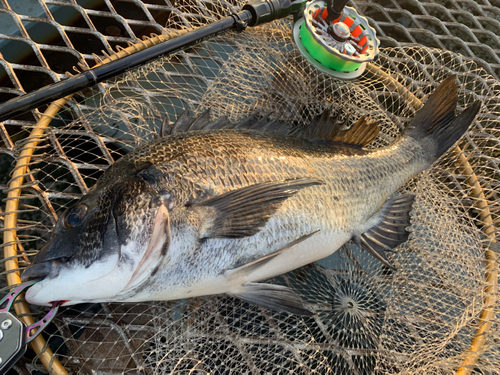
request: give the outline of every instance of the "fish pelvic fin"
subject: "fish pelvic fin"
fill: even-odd
[[[248,302],[254,303],[274,310],[288,312],[288,313],[303,316],[310,316],[316,314],[304,306],[300,297],[290,288],[283,286],[271,284],[247,282],[234,288],[227,293],[230,295],[239,298]],[[319,230],[302,236],[273,252],[264,256],[224,272],[225,276],[229,278],[241,278],[266,264],[277,256],[289,250],[298,244],[311,237],[319,231]]]
[[[226,277],[235,278],[241,277],[249,274],[253,271],[261,267],[271,260],[300,243],[311,237],[315,234],[319,232],[319,230],[310,233],[302,236],[280,248],[268,254],[256,259],[230,269],[225,271],[224,273]]]
[[[481,101],[476,101],[458,116],[454,116],[458,100],[456,75],[452,75],[443,81],[435,91],[431,95],[423,107],[418,111],[411,124],[405,132],[403,136],[408,136],[413,138],[421,144],[427,156],[429,155],[431,163],[435,161],[460,139],[467,130],[481,107]]]
[[[321,180],[310,178],[303,178],[294,180],[286,180],[271,182],[260,183],[234,190],[228,192],[199,203],[194,204],[193,207],[201,206],[214,208],[216,212],[213,224],[211,230],[202,240],[218,237],[221,238],[240,238],[255,235],[266,224],[269,219],[280,207],[282,203],[302,189],[323,184]]]
[[[391,251],[401,244],[407,241],[409,234],[407,227],[411,225],[410,214],[415,197],[413,194],[402,194],[389,198],[378,212],[369,220],[370,224],[374,223],[369,229],[362,233],[353,237],[355,243],[366,250],[385,265],[392,269],[396,268],[388,261],[386,253]]]
[[[301,316],[311,316],[316,314],[306,307],[301,299],[291,288],[279,285],[260,283],[245,283],[235,290],[227,294],[238,298],[273,310],[285,312]]]

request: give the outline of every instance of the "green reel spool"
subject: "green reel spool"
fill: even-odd
[[[307,4],[303,16],[295,23],[293,33],[294,39],[299,50],[310,62],[323,72],[339,78],[348,79],[356,78],[364,72],[367,62],[373,60],[378,53],[379,41],[376,37],[375,30],[369,26],[368,21],[351,8],[345,7],[340,17],[331,24],[326,20],[328,13],[326,5],[323,1],[317,0]]]

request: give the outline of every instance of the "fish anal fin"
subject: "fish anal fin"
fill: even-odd
[[[402,194],[390,198],[374,216],[376,223],[371,227],[362,233],[354,236],[355,243],[366,250],[388,267],[394,269],[387,259],[386,252],[391,251],[408,239],[409,233],[406,228],[411,225],[410,214],[415,197],[413,194]]]
[[[305,178],[301,179],[289,180],[260,183],[234,190],[228,192],[191,206],[196,207],[210,207],[215,209],[215,215],[211,230],[207,234],[206,238],[220,237],[225,238],[239,238],[255,235],[266,224],[269,219],[280,207],[282,203],[302,189],[322,184],[324,183],[318,179],[310,178]]]
[[[334,135],[332,139],[334,141],[357,145],[364,147],[371,143],[375,139],[379,132],[379,126],[378,122],[374,122],[369,120],[368,116],[362,116],[351,128],[338,132],[338,134]]]
[[[277,311],[281,311],[301,316],[311,316],[316,314],[306,307],[300,297],[290,288],[284,286],[264,283],[246,283],[227,293],[230,295],[249,302]]]

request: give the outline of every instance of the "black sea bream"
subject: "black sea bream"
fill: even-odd
[[[23,279],[44,278],[28,290],[26,297],[30,303],[46,305],[53,301],[65,301],[66,305],[88,302],[169,300],[224,293],[274,309],[305,315],[312,313],[291,290],[285,287],[257,282],[279,275],[330,255],[351,239],[389,266],[385,252],[406,241],[413,195],[394,193],[410,179],[430,166],[464,134],[480,108],[478,101],[456,117],[457,87],[454,76],[444,81],[429,98],[402,136],[391,146],[372,151],[362,148],[376,136],[377,126],[363,118],[349,131],[341,132],[324,118],[294,136],[282,123],[250,118],[236,125],[224,120],[210,122],[206,114],[194,120],[185,114],[161,137],[125,155],[107,170],[88,194],[63,214],[56,226],[53,238],[37,255],[32,266],[24,272]]]

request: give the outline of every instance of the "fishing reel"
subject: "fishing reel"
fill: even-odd
[[[316,67],[323,72],[341,79],[353,79],[359,77],[364,71],[368,62],[373,60],[378,53],[380,42],[377,38],[375,29],[370,26],[367,19],[359,15],[354,8],[344,7],[348,0],[339,0],[327,3],[323,0],[314,0],[306,4],[301,18],[297,19],[293,27],[293,38],[301,54]]]

